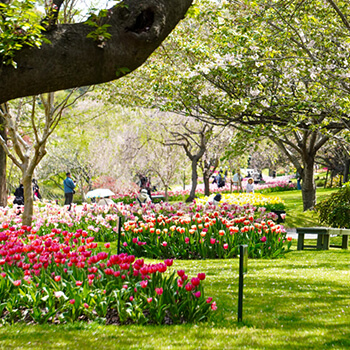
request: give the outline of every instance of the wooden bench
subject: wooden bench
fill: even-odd
[[[327,250],[331,247],[337,248],[348,249],[348,241],[350,233],[350,229],[344,229],[321,227],[313,227],[307,228],[297,228],[296,230],[298,237],[297,250],[302,250],[305,248],[314,248],[322,250]],[[305,234],[317,235],[317,242],[316,246],[312,245],[304,245]],[[342,236],[342,246],[336,245],[330,245],[330,235],[338,235]]]
[[[161,201],[163,200],[164,202],[165,198],[164,195],[152,195],[151,198],[152,202],[156,202]]]

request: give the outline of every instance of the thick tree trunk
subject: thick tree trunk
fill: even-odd
[[[192,202],[195,198],[195,193],[197,186],[198,175],[197,171],[198,159],[199,161],[198,157],[193,157],[191,166],[192,168],[192,181],[190,194],[188,198],[187,197],[186,202]]]
[[[51,30],[45,33],[45,37],[49,40],[51,44],[43,44],[41,48],[25,47],[15,55],[14,60],[17,64],[17,69],[11,66],[2,66],[0,70],[0,103],[20,97],[35,95],[46,92],[51,92],[80,86],[84,86],[102,83],[117,79],[139,67],[170,33],[179,21],[183,18],[193,0],[149,0],[145,1],[133,0],[126,0],[108,11],[108,16],[99,19],[100,25],[109,24],[108,31],[112,38],[99,42],[87,37],[95,28],[83,23],[58,25]]]
[[[204,192],[205,196],[210,196],[210,175],[208,176],[207,172],[204,172],[203,174],[204,188]]]
[[[6,172],[7,160],[7,156],[3,148],[3,147],[0,146],[0,206],[5,207],[7,206],[7,198],[8,196],[6,184]],[[6,142],[7,138],[5,126],[5,122],[4,119],[0,116],[0,135]]]
[[[308,159],[303,162],[304,168],[302,172],[302,189],[303,207],[304,211],[314,208],[316,204],[316,186],[314,180],[314,158],[309,156]]]
[[[24,194],[24,210],[22,216],[22,221],[23,225],[31,226],[33,214],[33,200],[32,179],[32,174],[26,173],[25,174],[24,172],[22,182],[23,180]]]

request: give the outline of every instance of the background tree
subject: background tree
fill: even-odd
[[[8,133],[8,141],[0,137],[0,143],[6,154],[21,171],[22,175],[22,181],[24,188],[24,197],[25,203],[22,217],[24,225],[31,225],[33,210],[33,201],[32,180],[35,169],[46,153],[46,146],[48,139],[52,134],[57,126],[64,112],[80,95],[71,98],[74,92],[74,89],[66,94],[63,98],[55,103],[54,98],[54,93],[43,95],[38,98],[34,97],[29,101],[21,99],[15,107],[16,114],[10,108],[9,104],[3,104],[0,111],[2,118],[5,120]]]

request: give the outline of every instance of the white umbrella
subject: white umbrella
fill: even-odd
[[[87,198],[102,198],[111,196],[115,195],[111,190],[107,189],[94,189],[96,190],[89,191],[86,195]]]

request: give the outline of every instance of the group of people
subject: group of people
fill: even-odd
[[[18,188],[17,187],[14,193],[15,197],[13,203],[14,204],[20,205],[24,205],[25,200],[24,195],[24,187],[22,183],[21,182]],[[32,179],[32,183],[33,199],[34,201],[39,200],[41,200],[42,197],[40,193],[40,189],[38,183],[36,179]]]

